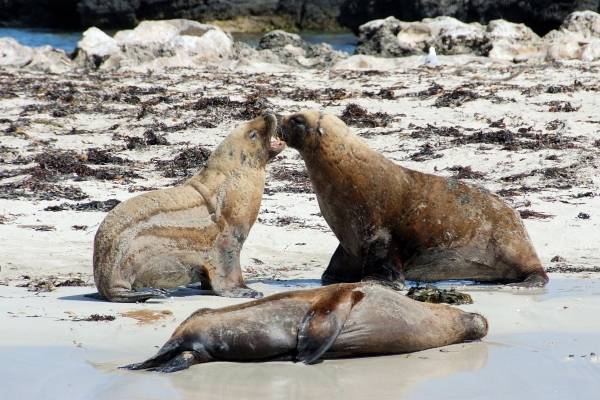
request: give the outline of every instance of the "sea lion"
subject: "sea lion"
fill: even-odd
[[[187,368],[194,364],[215,361],[250,361],[293,360],[311,364],[324,358],[406,353],[468,341],[482,339],[488,332],[488,323],[483,316],[444,305],[417,302],[387,287],[371,283],[348,283],[327,286],[314,289],[284,292],[246,303],[218,309],[199,309],[178,326],[171,337],[155,356],[143,362],[122,367],[133,370],[148,369],[164,372],[172,372]]]
[[[499,197],[480,187],[468,185],[457,180],[419,172],[397,165],[369,147],[337,117],[311,109],[282,118],[278,134],[289,146],[298,150],[305,163],[323,216],[340,242],[322,278],[324,283],[349,282],[372,279],[387,281],[401,287],[405,279],[421,281],[433,281],[457,279],[484,282],[509,283],[526,286],[544,286],[548,279],[519,215]]]
[[[155,290],[201,282],[203,287],[211,288],[217,295],[232,297],[258,297],[262,294],[244,286],[239,259],[242,246],[258,214],[265,183],[266,163],[284,148],[284,144],[275,137],[277,122],[274,115],[267,114],[237,127],[212,153],[205,168],[179,186],[149,192],[132,198],[120,204],[107,214],[95,235],[93,263],[95,283],[100,295],[112,302],[140,302],[161,294]]]

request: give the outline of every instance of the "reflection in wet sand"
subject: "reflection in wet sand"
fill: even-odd
[[[180,373],[169,375],[172,384],[181,394],[184,399],[195,399],[201,387],[202,399],[294,399],[315,398],[338,399],[358,398],[397,399],[402,397],[418,384],[431,379],[444,377],[459,372],[478,370],[486,364],[488,355],[488,346],[484,343],[471,343],[445,347],[406,355],[337,360],[329,360],[314,366],[278,362],[255,364],[229,363],[215,363],[195,366]]]

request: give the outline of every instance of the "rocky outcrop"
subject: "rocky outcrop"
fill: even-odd
[[[33,48],[21,45],[15,40],[11,38],[0,38],[0,67],[26,68],[36,70],[52,73],[62,73],[72,68],[73,64],[64,51],[55,49],[49,46],[45,46]]]
[[[479,55],[486,55],[489,51],[485,28],[477,23],[467,24],[450,17],[439,17],[431,19],[427,18],[418,22],[408,22],[400,21],[392,16],[382,20],[375,20],[361,26],[359,32],[359,39],[356,53],[375,55],[386,57],[393,57],[424,53],[428,51],[429,47],[434,47],[439,54],[466,54],[471,53]]]
[[[516,23],[524,23],[539,34],[544,34],[553,29],[558,28],[567,15],[575,11],[586,10],[600,11],[600,0],[482,0],[372,0],[368,1],[358,0],[347,0],[343,5],[340,12],[340,23],[357,33],[360,26],[369,21],[393,16],[404,21],[416,21],[426,18],[441,16],[450,16],[463,21],[472,22],[486,23],[495,19],[503,19]]]
[[[550,60],[577,58],[587,60],[595,60],[595,40],[600,24],[595,18],[600,18],[599,14],[587,11],[574,13],[569,16],[559,31],[554,31],[542,38],[525,25],[512,23],[504,20],[495,20],[484,26],[477,23],[464,23],[450,17],[427,18],[417,22],[400,21],[393,17],[368,22],[359,28],[360,35],[356,53],[384,57],[394,57],[424,54],[431,48],[444,55],[469,54],[516,62],[527,62],[544,60],[549,55]]]
[[[234,42],[230,36],[217,27],[193,21],[180,19],[178,20],[150,21],[141,22],[135,29],[116,32],[115,37],[110,37],[97,28],[91,28],[85,32],[82,39],[77,46],[75,59],[80,67],[112,69],[122,68],[158,69],[170,67],[190,67],[225,60],[231,56]]]

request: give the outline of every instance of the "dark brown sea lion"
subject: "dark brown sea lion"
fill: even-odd
[[[376,279],[402,284],[405,280],[432,281],[456,279],[485,282],[514,283],[525,286],[543,286],[548,279],[519,215],[497,196],[482,188],[468,185],[456,180],[410,170],[394,163],[370,148],[337,117],[312,110],[307,110],[282,119],[279,136],[290,146],[298,150],[306,165],[323,216],[340,242],[322,278],[324,283],[354,282],[366,279]]]
[[[353,283],[332,285],[315,289],[294,291],[269,296],[263,299],[220,309],[200,309],[187,318],[175,331],[171,337],[155,356],[141,363],[123,367],[134,370],[149,369],[165,372],[172,372],[187,368],[194,364],[215,361],[249,361],[294,360],[310,364],[324,358],[406,353],[467,341],[480,339],[487,334],[488,324],[483,316],[444,305],[417,302],[387,287],[370,283]]]
[[[146,300],[157,295],[156,288],[170,288],[198,282],[222,296],[237,297],[256,297],[262,295],[244,285],[240,265],[240,250],[258,214],[264,188],[266,163],[282,150],[285,145],[274,137],[277,124],[275,116],[268,114],[241,125],[227,136],[211,155],[205,168],[180,186],[149,192],[127,200],[109,212],[96,233],[94,245],[94,279],[99,292],[106,300],[117,302],[133,302]]]

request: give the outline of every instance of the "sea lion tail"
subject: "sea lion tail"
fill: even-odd
[[[313,364],[330,348],[341,331],[353,306],[362,300],[364,293],[360,291],[347,288],[340,285],[333,294],[328,293],[323,297],[318,299],[312,306],[303,319],[298,332],[297,351],[296,360],[308,364]]]

